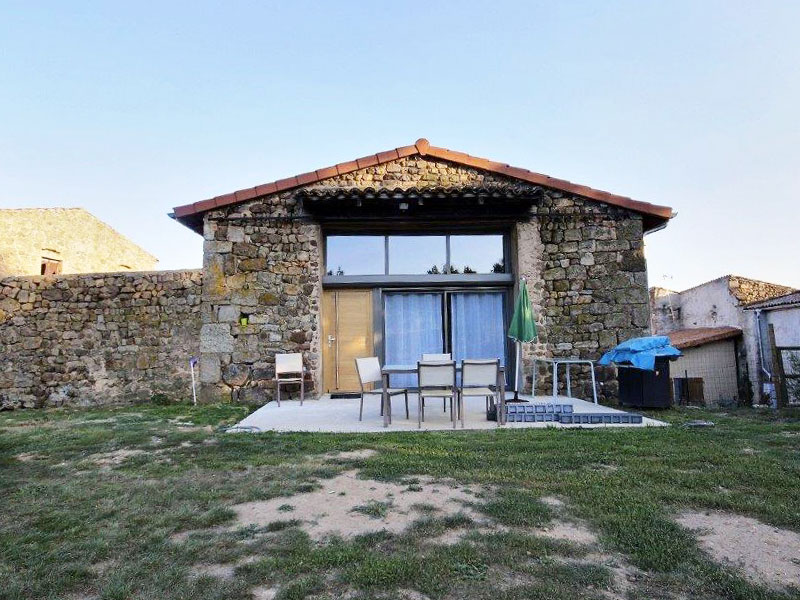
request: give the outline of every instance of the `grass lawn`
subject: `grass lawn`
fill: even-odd
[[[97,410],[55,410],[0,413],[0,599],[101,599],[341,598],[724,598],[757,599],[798,597],[798,589],[770,587],[746,578],[741,571],[709,559],[692,532],[676,524],[672,517],[686,510],[709,509],[749,516],[776,527],[800,533],[800,413],[672,411],[653,415],[674,424],[670,428],[598,430],[519,430],[368,434],[223,434],[223,427],[244,417],[248,409],[230,406],[137,406]],[[351,513],[376,525],[374,531],[357,535],[314,537],[304,525],[299,498],[317,493],[320,513],[335,503],[352,501],[344,492],[327,492],[326,483],[358,470],[358,478],[398,491],[393,499],[361,501]],[[407,492],[423,494],[433,485],[454,492],[468,488],[475,501],[448,513],[428,501],[415,504],[412,523],[398,531],[381,530]],[[259,525],[237,526],[237,504],[277,502],[280,518]],[[699,417],[714,420],[715,428],[689,429],[682,423]],[[546,535],[565,523],[585,537]],[[371,448],[373,454],[351,452]]]

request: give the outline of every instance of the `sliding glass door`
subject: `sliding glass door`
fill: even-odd
[[[385,295],[384,327],[385,353],[385,364],[416,364],[424,353],[440,353],[444,351],[444,340],[443,297],[441,293],[391,293]],[[416,387],[416,375],[393,375],[391,383],[393,387]]]
[[[450,345],[453,359],[459,362],[464,359],[500,359],[501,365],[505,365],[505,352],[506,342],[504,312],[504,304],[505,296],[503,292],[485,292],[457,292],[449,294],[450,322]]]
[[[506,293],[501,290],[489,290],[471,291],[450,290],[425,292],[384,292],[384,364],[416,364],[424,353],[451,353],[454,360],[499,358],[504,366],[506,351],[506,320],[505,315]],[[392,377],[391,384],[396,387],[415,387],[417,383],[414,375],[398,375]]]

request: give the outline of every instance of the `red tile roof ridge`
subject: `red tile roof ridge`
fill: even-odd
[[[298,175],[189,204],[175,207],[173,216],[179,220],[214,209],[271,194],[318,182],[340,175],[415,155],[434,158],[499,174],[512,178],[574,194],[638,212],[665,222],[675,215],[670,207],[652,204],[574,183],[510,165],[431,145],[427,139],[421,137],[412,145],[399,147]]]

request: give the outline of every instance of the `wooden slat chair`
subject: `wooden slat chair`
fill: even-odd
[[[305,370],[303,366],[302,353],[292,353],[290,354],[275,354],[275,380],[277,391],[276,399],[279,407],[280,405],[280,389],[282,385],[300,384],[300,404],[303,405],[304,397],[304,380]]]
[[[359,421],[363,421],[363,407],[365,395],[378,395],[382,397],[383,391],[382,387],[370,389],[364,389],[367,385],[382,382],[382,376],[380,362],[378,357],[368,357],[366,358],[356,358],[355,363],[361,389],[361,396],[359,414]],[[386,388],[390,403],[393,396],[403,394],[405,398],[406,418],[409,419],[408,394],[408,390],[404,388]],[[383,404],[381,400],[381,415],[383,415]]]

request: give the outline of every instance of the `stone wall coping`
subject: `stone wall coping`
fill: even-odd
[[[120,271],[102,272],[76,273],[52,275],[13,275],[0,277],[0,285],[7,281],[20,280],[35,282],[70,280],[74,280],[82,278],[90,278],[95,279],[105,277],[127,276],[132,277],[154,277],[169,276],[187,274],[198,274],[202,275],[203,271],[201,267],[197,269],[181,269],[167,270],[145,271]]]

